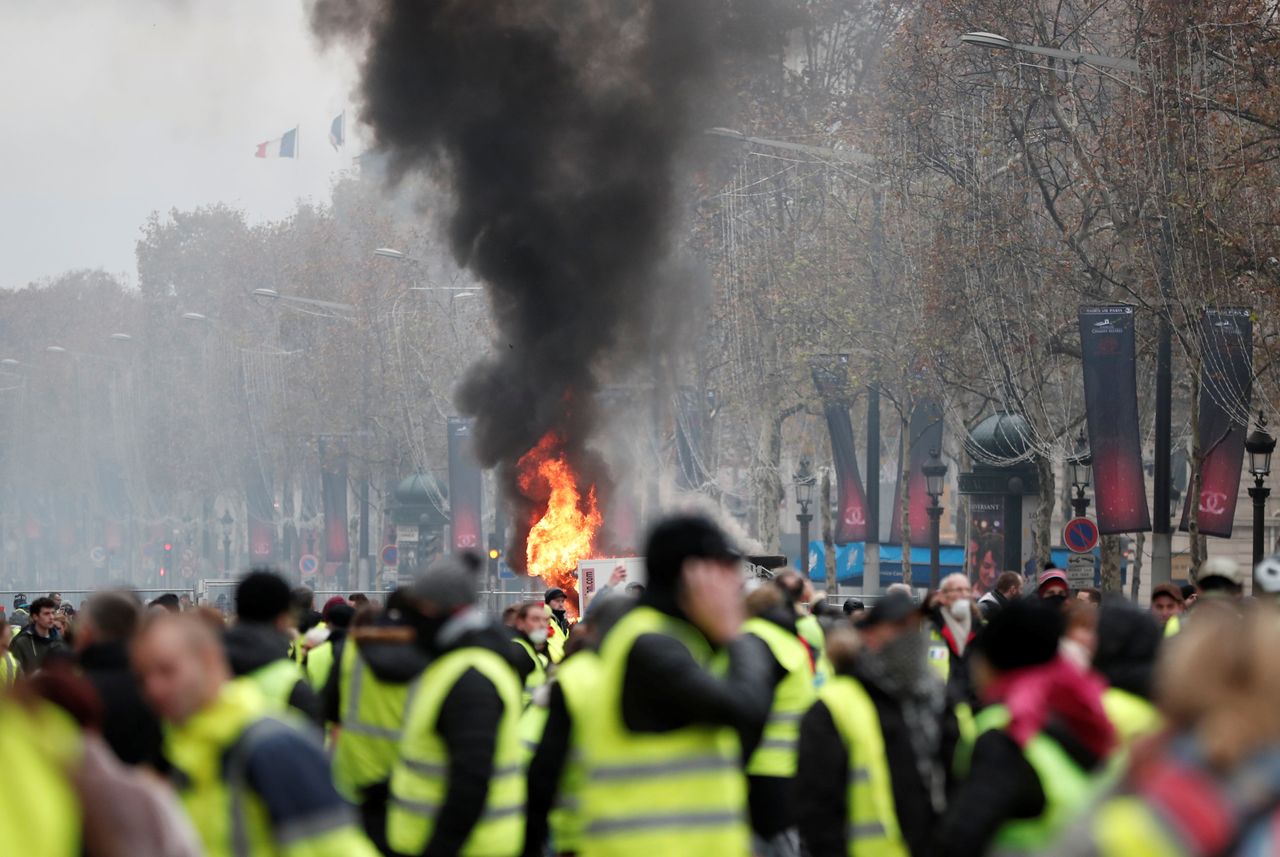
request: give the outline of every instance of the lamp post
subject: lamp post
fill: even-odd
[[[1082,427],[1076,441],[1075,451],[1068,460],[1072,484],[1076,492],[1075,496],[1071,501],[1076,517],[1085,517],[1090,503],[1085,494],[1091,483],[1091,452]]]
[[[223,567],[224,573],[230,573],[231,557],[231,531],[234,520],[227,509],[219,521],[223,531],[223,546],[224,560]]]
[[[807,580],[810,571],[809,556],[809,533],[813,515],[808,511],[813,498],[813,491],[816,480],[811,463],[807,457],[800,461],[798,469],[793,477],[795,497],[801,511],[797,516],[800,527],[801,555],[801,572]]]
[[[1264,531],[1266,502],[1271,490],[1263,484],[1270,472],[1271,458],[1277,443],[1276,439],[1266,431],[1266,418],[1260,411],[1253,431],[1245,439],[1245,446],[1249,456],[1249,470],[1255,480],[1254,486],[1249,488],[1248,492],[1253,501],[1254,512],[1253,529],[1253,564],[1255,568],[1254,591],[1258,591],[1256,576],[1256,567],[1263,560],[1265,545]]]
[[[930,453],[930,458],[922,467],[922,472],[925,478],[926,490],[931,502],[927,510],[930,520],[930,569],[929,586],[930,590],[937,590],[940,580],[940,523],[943,510],[940,502],[948,469],[946,464],[941,461],[939,450],[933,449]],[[909,563],[911,558],[905,557],[903,563]]]

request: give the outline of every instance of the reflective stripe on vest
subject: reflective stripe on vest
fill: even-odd
[[[754,750],[746,768],[748,775],[779,777],[794,777],[796,770],[800,720],[816,698],[813,674],[805,644],[798,636],[765,619],[753,618],[744,623],[743,631],[760,639],[768,646],[773,657],[787,673],[775,688],[771,711],[759,744]]]
[[[818,696],[827,708],[842,740],[847,758],[851,760],[846,791],[846,846],[849,857],[910,857],[899,827],[881,726],[874,704],[864,687],[853,677],[836,675]]]
[[[334,782],[348,800],[359,802],[361,790],[388,780],[398,755],[398,747],[406,714],[421,684],[421,674],[409,683],[383,682],[375,674],[365,675],[369,668],[361,654],[359,644],[349,638],[344,645],[338,666],[342,729],[338,733],[333,758]]]
[[[519,733],[519,724],[522,708],[519,677],[506,659],[491,650],[467,646],[438,657],[423,673],[421,687],[408,711],[399,755],[391,775],[387,830],[388,843],[396,853],[419,854],[432,837],[437,815],[449,791],[449,749],[435,730],[440,708],[460,678],[473,668],[493,685],[501,700],[503,709],[495,741],[494,769],[488,785],[485,807],[459,853],[463,855],[489,855],[518,854],[523,837],[526,782]]]
[[[591,707],[596,701],[600,663],[596,652],[584,649],[565,660],[560,666],[555,680],[561,690],[569,720],[568,751],[557,788],[553,807],[548,817],[549,831],[555,854],[576,853],[581,850],[584,833],[584,824],[581,796],[586,784],[586,773],[582,745],[584,738],[583,731],[591,720]]]
[[[524,691],[524,702],[526,706],[530,704],[532,692],[546,683],[547,674],[541,658],[531,644],[521,637],[516,637],[514,641],[525,651],[535,666],[525,678]]]
[[[579,844],[579,857],[712,857],[746,857],[750,852],[750,837],[745,815],[747,792],[738,737],[728,726],[693,725],[661,733],[636,733],[628,729],[622,717],[621,700],[628,659],[638,638],[652,633],[680,641],[703,670],[722,674],[725,659],[715,654],[703,636],[688,623],[663,614],[647,606],[635,606],[605,635],[584,705],[589,711],[590,728],[579,731],[586,786],[578,794],[582,809],[583,836]]]
[[[936,628],[931,630],[928,651],[928,659],[931,665],[944,682],[948,682],[950,675],[950,649],[946,641]]]

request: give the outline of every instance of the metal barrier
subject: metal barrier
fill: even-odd
[[[24,594],[29,602],[56,592],[61,595],[64,603],[79,609],[82,603],[95,593],[106,591],[126,591],[134,593],[141,600],[146,603],[163,594],[186,595],[195,601],[195,589],[154,588],[142,589],[125,586],[103,586],[93,589],[5,590],[0,590],[0,605],[7,611],[12,608],[14,595]]]

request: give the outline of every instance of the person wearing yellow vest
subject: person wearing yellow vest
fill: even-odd
[[[810,650],[814,668],[814,686],[819,689],[824,685],[831,673],[830,665],[825,648],[825,633],[817,617],[812,614],[807,606],[812,604],[814,590],[811,582],[805,579],[793,569],[788,569],[779,573],[774,580],[786,599],[788,608],[793,614],[798,634]]]
[[[1136,753],[1118,785],[1066,830],[1047,853],[1059,857],[1210,857],[1214,855],[1272,855],[1280,853],[1280,718],[1275,715],[1275,700],[1280,697],[1280,612],[1268,604],[1224,605],[1207,601],[1197,608],[1196,620],[1169,644],[1156,670],[1157,703],[1169,730]]]
[[[590,726],[582,732],[581,857],[745,857],[752,852],[741,744],[743,735],[759,731],[768,718],[771,695],[758,641],[739,639],[743,620],[741,558],[714,524],[698,516],[680,516],[660,522],[649,537],[646,553],[647,588],[643,596],[603,634],[593,698],[586,702]],[[526,835],[525,855],[538,854],[543,842]],[[545,774],[557,782],[563,762]]]
[[[1127,751],[1139,740],[1155,734],[1162,728],[1162,720],[1152,701],[1155,663],[1163,642],[1163,632],[1150,614],[1123,600],[1107,603],[1098,611],[1097,642],[1092,661],[1093,668],[1109,683],[1102,698],[1104,709],[1116,732],[1120,750]]]
[[[758,587],[747,596],[748,617],[742,629],[746,639],[758,641],[765,662],[772,699],[770,714],[761,732],[745,735],[744,753],[748,778],[750,815],[754,833],[764,843],[772,843],[777,851],[795,840],[794,781],[801,719],[817,698],[813,674],[814,668],[809,648],[799,635],[794,613],[786,608],[786,600],[781,588],[770,581]]]
[[[339,596],[334,596],[326,604],[322,613],[328,632],[325,640],[308,650],[304,657],[303,668],[308,682],[317,693],[321,692],[328,682],[335,662],[335,655],[343,640],[355,614],[355,609]]]
[[[237,679],[253,683],[266,701],[278,711],[293,710],[317,725],[321,723],[322,715],[319,697],[307,682],[299,665],[288,657],[289,638],[288,631],[293,621],[290,602],[290,590],[283,578],[269,569],[261,568],[253,570],[240,581],[235,592],[236,622],[225,631],[224,643],[230,668]]]
[[[79,857],[82,853],[83,816],[73,780],[83,750],[81,734],[71,716],[51,703],[17,694],[0,686],[0,756],[13,772],[0,800],[0,828],[7,854],[58,857]]]
[[[548,626],[543,605],[535,601],[518,604],[511,628],[511,644],[524,687],[524,704],[528,706],[535,691],[547,682],[547,662],[541,650],[548,642]]]
[[[561,588],[553,587],[544,592],[544,598],[548,637],[546,645],[547,654],[552,664],[557,664],[563,659],[565,646],[572,626],[567,616],[566,607],[566,594]]]
[[[10,642],[12,638],[8,633],[0,633],[0,691],[14,685],[21,674],[21,668],[16,658],[10,650]],[[4,630],[1,626],[0,631]]]
[[[1058,655],[1065,624],[1061,609],[1047,599],[1023,599],[1010,604],[986,625],[974,643],[972,663],[976,688],[986,707],[976,715],[976,733],[967,776],[951,800],[939,834],[945,853],[957,857],[1007,851],[1038,854],[1083,810],[1095,792],[1099,777],[1116,743],[1115,732],[1102,706],[1102,680]]]
[[[265,702],[254,682],[233,681],[217,632],[197,616],[158,614],[149,617],[132,645],[132,661],[147,701],[167,725],[164,755],[172,767],[179,795],[209,857],[375,857],[377,852],[358,827],[354,812],[333,787],[328,761],[316,738]]]
[[[970,646],[983,623],[981,612],[972,598],[973,590],[967,576],[962,573],[952,573],[943,578],[929,611],[930,650],[929,659],[931,665],[947,685],[949,699],[954,703],[972,704],[974,700],[967,658]]]
[[[334,741],[333,764],[334,780],[341,794],[359,807],[365,832],[380,849],[386,851],[386,817],[392,768],[398,758],[406,713],[421,684],[421,676],[429,662],[425,652],[415,645],[415,633],[403,620],[403,589],[389,596],[386,613],[359,617],[335,653],[337,664],[321,695],[327,723],[337,725]]]
[[[937,823],[945,807],[950,761],[959,740],[959,726],[947,702],[945,687],[927,661],[927,636],[921,610],[906,593],[890,593],[877,601],[858,624],[859,631],[835,629],[828,640],[835,674],[802,721],[796,783],[798,829],[812,857],[856,857],[864,854],[903,857],[932,854]]]
[[[510,656],[508,636],[475,608],[476,588],[473,572],[459,557],[449,556],[437,562],[408,589],[405,619],[415,630],[415,643],[430,659],[407,711],[398,757],[392,769],[387,820],[387,841],[393,853],[405,855],[461,855],[465,857],[514,857],[520,853],[525,825],[526,781],[519,726],[523,706],[521,682]]]

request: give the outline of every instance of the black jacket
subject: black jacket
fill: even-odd
[[[769,714],[772,699],[767,648],[756,638],[740,638],[729,645],[729,669],[725,678],[714,676],[703,668],[680,641],[660,634],[645,634],[638,637],[628,657],[623,682],[621,704],[623,723],[632,732],[657,733],[672,731],[696,724],[732,726],[741,738],[758,737]],[[547,815],[553,802],[568,749],[570,719],[559,687],[552,685],[548,723],[530,766],[525,855],[539,855],[547,836]],[[672,598],[650,588],[640,602],[669,615],[685,619]]]
[[[854,762],[846,753],[839,751],[843,743],[829,710],[820,700],[807,713],[801,723],[796,793],[805,797],[796,803],[796,820],[802,838],[812,857],[847,857],[846,832],[849,823],[847,789],[849,769]],[[938,853],[933,839],[939,819],[918,768],[900,705],[871,682],[860,678],[875,707],[883,736],[897,818],[911,857],[924,857]],[[959,737],[959,728],[952,708],[944,710],[939,765],[950,775],[951,763]]]
[[[452,857],[460,852],[483,811],[494,770],[497,734],[503,714],[503,703],[493,683],[476,669],[467,669],[442,701],[434,728],[448,752],[447,789],[431,836],[422,853],[423,857]],[[437,644],[429,654],[435,658],[464,647],[482,647],[498,653],[516,670],[509,638],[500,627],[487,622],[478,614],[470,613],[453,628],[447,624],[437,636]]]
[[[240,622],[225,631],[224,642],[229,663],[235,676],[243,676],[271,663],[288,658],[289,640],[285,634],[273,626],[264,623]],[[318,725],[323,723],[323,714],[319,698],[304,678],[300,678],[295,684],[288,700],[288,705],[296,710],[308,720]]]
[[[52,652],[67,649],[56,628],[51,630],[48,638],[36,634],[36,625],[31,621],[11,641],[10,650],[17,660],[25,674],[30,675],[39,669],[48,655]]]
[[[92,644],[80,653],[79,662],[87,681],[95,688],[103,706],[102,730],[104,739],[122,762],[132,765],[148,764],[159,770],[163,768],[161,727],[158,719],[145,703],[129,664],[127,648],[123,642]]]

